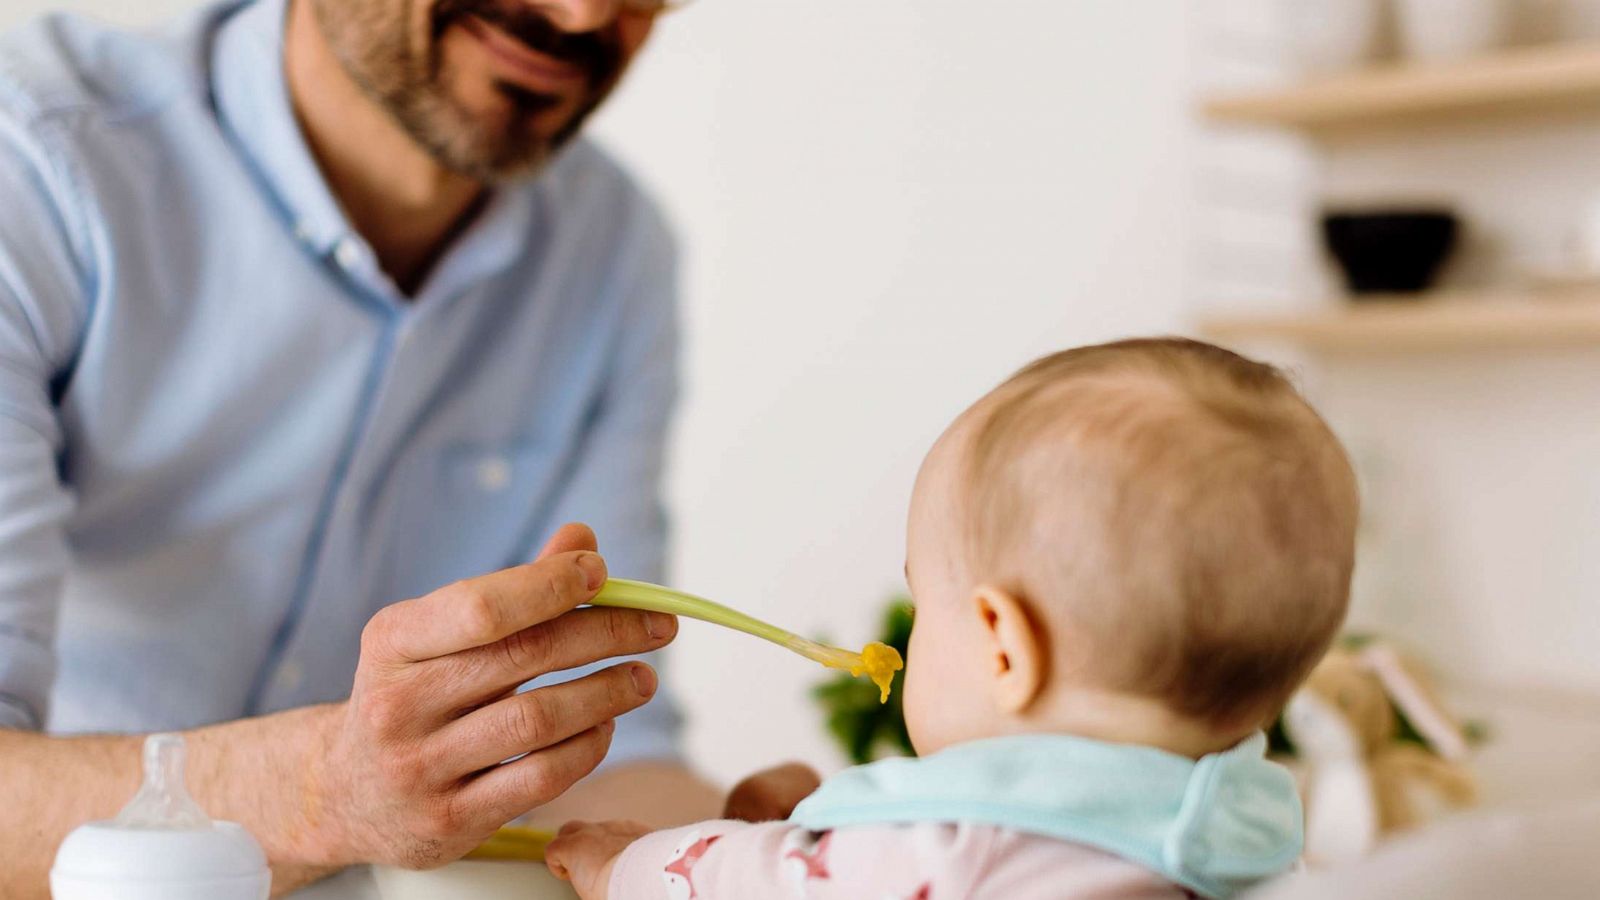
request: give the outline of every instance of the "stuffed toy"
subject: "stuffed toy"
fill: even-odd
[[[1365,855],[1387,834],[1415,827],[1449,809],[1469,806],[1476,801],[1476,783],[1466,762],[1469,750],[1463,729],[1442,707],[1424,679],[1390,645],[1375,642],[1331,650],[1286,708],[1280,724],[1297,754],[1307,809],[1306,861],[1313,865],[1340,863]]]

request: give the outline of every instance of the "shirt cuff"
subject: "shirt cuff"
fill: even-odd
[[[608,886],[607,897],[634,900],[669,895],[667,879],[667,867],[673,862],[674,850],[707,832],[718,833],[715,821],[650,833],[634,841],[617,857]]]

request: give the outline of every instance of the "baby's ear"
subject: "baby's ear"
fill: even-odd
[[[1023,712],[1040,694],[1047,675],[1047,662],[1044,644],[1026,606],[1011,593],[991,585],[981,585],[973,592],[973,613],[978,616],[984,642],[984,653],[988,662],[992,695],[1002,711],[1013,714]]]

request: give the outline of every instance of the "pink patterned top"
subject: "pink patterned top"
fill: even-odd
[[[785,821],[757,824],[715,820],[648,835],[629,846],[616,862],[608,896],[636,900],[747,900],[754,898],[805,898],[811,900],[939,900],[945,898],[1023,900],[1082,898],[1097,900],[1178,900],[1196,895],[1129,861],[1091,847],[987,825],[935,823],[858,826],[814,833]]]

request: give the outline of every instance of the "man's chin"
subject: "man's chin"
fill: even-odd
[[[502,182],[532,175],[575,135],[595,103],[584,97],[535,94],[499,80],[462,77],[460,73],[452,73],[429,90],[412,94],[416,100],[427,99],[395,108],[402,125],[436,162],[455,173],[486,182]]]
[[[468,113],[458,108],[451,124],[435,120],[428,149],[440,164],[460,174],[486,181],[505,181],[532,174],[564,144],[571,133],[564,130],[569,119],[547,113],[529,115],[513,110]]]

